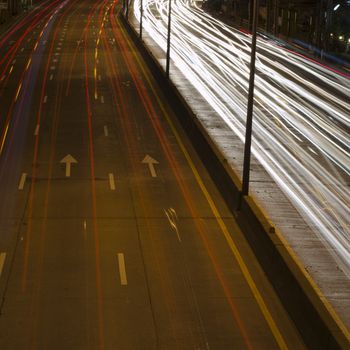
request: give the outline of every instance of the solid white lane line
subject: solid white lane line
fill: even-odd
[[[109,182],[110,188],[111,190],[115,190],[116,189],[115,185],[115,181],[113,173],[109,173]]]
[[[27,173],[22,173],[19,184],[18,188],[19,190],[23,190],[27,175]]]
[[[104,134],[107,138],[109,134],[108,133],[108,129],[106,125],[104,127]]]
[[[2,272],[6,256],[6,253],[2,252],[1,254],[0,252],[0,278],[1,276]]]
[[[34,134],[36,137],[39,133],[40,126],[41,125],[37,124],[35,130]]]
[[[118,253],[118,261],[119,269],[120,279],[121,285],[126,285],[128,284],[127,281],[125,265],[124,254],[122,253]]]
[[[43,103],[46,103],[47,101],[48,96],[46,94],[43,101]]]

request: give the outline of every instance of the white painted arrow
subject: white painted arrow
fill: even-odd
[[[61,163],[65,163],[66,165],[66,177],[70,177],[71,169],[71,164],[73,163],[77,163],[77,160],[73,158],[69,153],[68,155],[63,158],[60,162]]]
[[[152,177],[157,177],[157,175],[155,169],[154,164],[159,164],[159,162],[148,155],[146,155],[144,159],[143,158],[142,163],[147,164],[148,164],[150,172]]]

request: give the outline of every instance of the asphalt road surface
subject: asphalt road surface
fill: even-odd
[[[0,349],[270,349],[303,349],[302,341],[264,275],[230,213],[175,119],[163,96],[120,23],[117,15],[120,4],[111,1],[73,0],[60,2],[48,0],[22,18],[0,37],[0,273]]]

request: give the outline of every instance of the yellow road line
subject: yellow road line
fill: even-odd
[[[124,37],[130,48],[133,48],[132,52],[156,99],[176,139],[178,144],[190,167],[200,188],[206,199],[232,252],[255,298],[263,315],[267,322],[276,341],[281,349],[288,349],[287,345],[263,299],[246,265],[224,222],[221,217],[219,212],[211,196],[205,186],[201,177],[179,135],[161,99],[158,94],[156,89],[150,79],[149,75],[139,57],[136,53],[134,46],[130,41],[125,32],[124,28],[120,25]],[[235,229],[240,230],[238,226],[235,223]]]
[[[28,69],[30,65],[32,60],[31,57],[30,57],[27,63],[25,70],[29,70]]]
[[[0,150],[0,154],[2,153],[3,149],[7,134],[9,126],[9,124],[7,124],[5,130],[5,131],[1,144]]]
[[[18,87],[15,98],[15,101],[17,101],[19,94],[21,90],[22,85],[22,81]]]

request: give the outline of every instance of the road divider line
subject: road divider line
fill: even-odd
[[[6,253],[2,252],[1,254],[0,252],[0,278],[1,276],[2,272],[6,256]]]
[[[28,61],[25,69],[28,70],[28,69],[30,65],[32,60],[31,57],[30,57]]]
[[[108,129],[108,128],[105,124],[104,129],[104,134],[107,138],[109,134]]]
[[[18,87],[15,98],[15,101],[17,101],[18,97],[22,87],[22,81]]]
[[[9,123],[7,123],[4,134],[2,141],[1,140],[0,154],[2,153],[5,142],[7,136],[9,125]]]
[[[19,190],[23,190],[25,183],[27,175],[27,173],[22,173],[19,184],[18,188]]]
[[[37,124],[35,129],[34,136],[38,136],[39,132],[40,126],[41,125]]]
[[[110,188],[112,191],[116,189],[114,175],[113,173],[109,173],[109,182]]]
[[[125,264],[124,254],[122,253],[118,253],[118,264],[119,268],[120,280],[121,285],[126,285],[128,284],[127,279],[126,273]]]

